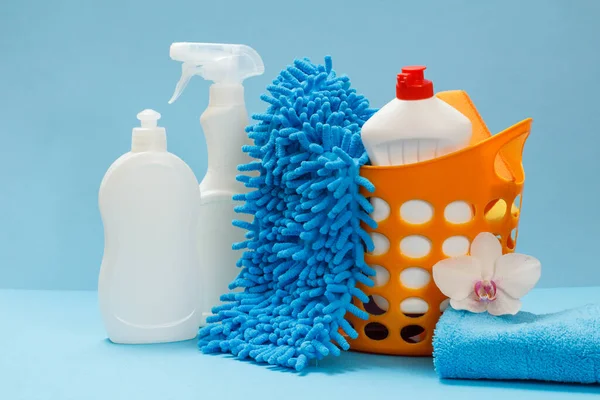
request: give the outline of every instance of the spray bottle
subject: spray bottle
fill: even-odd
[[[243,215],[235,214],[233,196],[246,190],[243,184],[236,180],[237,166],[249,162],[249,157],[240,149],[246,144],[251,144],[244,130],[249,122],[245,105],[243,80],[249,77],[261,75],[265,70],[262,60],[256,51],[246,45],[198,43],[172,43],[169,56],[174,60],[183,62],[181,78],[169,103],[173,103],[181,94],[193,76],[198,75],[214,83],[210,87],[208,107],[200,117],[200,122],[205,134],[208,151],[208,170],[200,185],[199,248],[201,264],[201,300],[202,324],[204,324],[213,307],[219,304],[220,295],[228,291],[228,286],[235,278],[239,272],[236,263],[241,256],[240,251],[232,250],[232,244],[245,240],[243,230],[232,225],[233,219],[244,219]]]

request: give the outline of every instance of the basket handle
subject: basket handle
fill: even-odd
[[[525,177],[522,161],[522,156],[526,140],[528,137],[531,129],[532,119],[528,118],[510,127],[488,139],[488,148],[495,161],[494,167],[497,175],[502,179],[507,180],[498,174],[498,163],[503,163],[510,173],[515,183],[522,184]],[[500,159],[498,161],[498,154]]]

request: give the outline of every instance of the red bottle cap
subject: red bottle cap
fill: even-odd
[[[434,95],[432,82],[424,78],[424,74],[425,66],[409,66],[402,68],[402,73],[397,75],[396,95],[398,99],[407,100],[418,100],[430,98]]]

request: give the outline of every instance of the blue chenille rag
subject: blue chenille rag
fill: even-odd
[[[515,380],[534,380],[579,383],[600,383],[600,305],[588,305],[583,307],[545,315],[537,315],[521,312],[514,316],[509,315],[497,317],[485,313],[478,314],[450,309],[446,310],[436,327],[433,343],[434,349],[434,364],[437,374],[443,378]]]
[[[330,57],[326,57],[324,66],[313,64],[307,59],[299,59],[282,71],[261,97],[269,105],[267,111],[252,117],[258,122],[246,129],[254,144],[242,148],[255,160],[239,168],[242,174],[237,177],[251,191],[234,197],[242,203],[235,211],[253,215],[253,222],[234,221],[234,225],[247,230],[245,241],[233,247],[245,250],[238,264],[241,273],[229,288],[239,290],[222,295],[223,304],[214,308],[207,326],[199,331],[199,346],[204,353],[225,352],[264,363],[302,370],[310,360],[318,360],[328,355],[336,355],[350,347],[343,334],[356,339],[357,333],[345,319],[347,312],[367,320],[368,315],[352,303],[353,296],[366,303],[369,298],[356,286],[359,282],[372,287],[374,271],[364,262],[364,251],[373,249],[372,238],[360,227],[361,221],[375,228],[377,224],[368,216],[374,208],[359,191],[361,187],[373,192],[374,186],[359,174],[360,167],[369,161],[360,134],[362,125],[376,111],[369,108],[369,101],[352,88],[348,77],[335,75]]]

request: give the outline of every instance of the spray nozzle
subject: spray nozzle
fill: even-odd
[[[234,44],[194,43],[181,42],[183,43],[173,43],[170,48],[170,57],[174,60],[183,62],[182,69],[182,74],[174,93],[168,103],[173,103],[181,94],[194,75],[199,75],[208,80],[221,84],[241,84],[243,80],[249,77],[260,75],[264,72],[264,65],[261,58],[257,52],[249,46]]]

